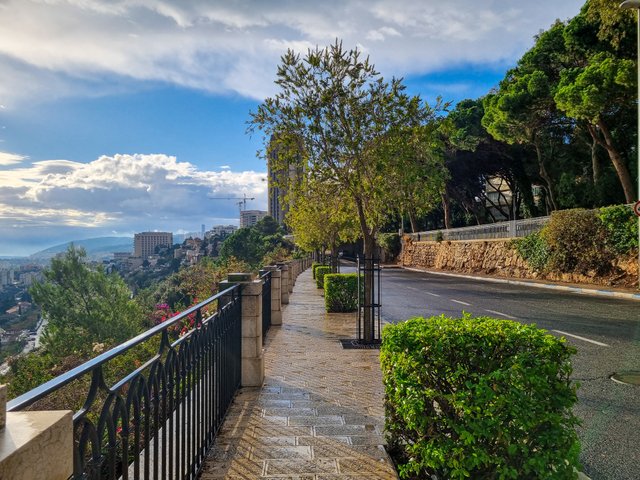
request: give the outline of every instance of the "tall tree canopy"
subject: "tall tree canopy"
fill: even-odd
[[[137,303],[131,299],[131,293],[125,283],[116,273],[107,275],[100,266],[92,267],[87,263],[84,249],[71,246],[63,257],[52,259],[50,268],[44,270],[44,281],[33,286],[31,292],[34,301],[41,306],[43,315],[48,321],[43,336],[43,343],[48,350],[58,356],[73,354],[84,356],[90,354],[93,343],[103,343],[112,346],[127,340],[138,334],[142,327],[142,313]]]
[[[298,155],[288,155],[287,162],[302,161],[309,183],[330,182],[339,188],[339,195],[346,197],[353,203],[364,244],[365,256],[371,258],[374,252],[376,235],[389,214],[389,202],[394,185],[389,180],[396,162],[376,149],[382,139],[400,130],[418,125],[429,113],[418,97],[408,97],[400,80],[385,81],[359,50],[345,50],[337,40],[333,45],[308,51],[304,58],[290,50],[282,58],[278,67],[276,83],[280,88],[275,96],[265,100],[252,115],[250,130],[259,129],[264,132],[266,141],[278,136],[291,141],[290,148],[284,148],[283,152],[298,150]],[[365,275],[365,304],[372,290],[372,275]],[[372,336],[372,322],[365,321],[365,338]]]

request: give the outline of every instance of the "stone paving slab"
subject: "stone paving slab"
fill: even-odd
[[[396,480],[397,476],[384,447],[384,421],[383,392],[378,350],[342,350],[339,338],[353,338],[355,334],[355,314],[325,314],[324,301],[308,270],[299,276],[288,305],[283,306],[283,325],[271,327],[265,343],[265,381],[262,388],[243,388],[237,395],[203,468],[201,480],[284,480]]]

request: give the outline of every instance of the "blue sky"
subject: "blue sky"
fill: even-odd
[[[394,0],[328,0],[324,2],[285,0],[240,1],[184,0],[6,0],[0,3],[0,248],[0,255],[24,255],[64,241],[108,235],[128,235],[145,230],[198,231],[201,224],[237,223],[237,208],[232,202],[207,200],[207,196],[242,196],[243,192],[257,199],[248,207],[266,209],[265,164],[256,155],[263,139],[245,135],[246,121],[262,99],[276,91],[273,82],[278,59],[289,47],[301,52],[316,45],[325,46],[340,37],[348,47],[357,46],[369,55],[383,76],[404,77],[409,90],[431,102],[440,94],[448,102],[485,95],[533,43],[533,36],[559,18],[564,20],[578,13],[582,0],[524,2],[520,0]]]

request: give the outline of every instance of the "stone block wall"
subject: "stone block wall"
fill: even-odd
[[[408,237],[404,237],[399,263],[403,266],[431,269],[466,274],[479,274],[518,279],[536,279],[574,283],[626,287],[631,288],[637,285],[638,265],[636,255],[628,255],[616,259],[611,273],[606,276],[597,276],[594,271],[585,274],[552,272],[539,273],[533,270],[511,245],[512,241],[507,239],[464,241],[414,242]]]

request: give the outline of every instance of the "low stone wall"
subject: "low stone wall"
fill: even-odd
[[[405,236],[399,260],[400,265],[461,273],[472,273],[489,275],[506,278],[529,279],[540,279],[563,282],[612,286],[633,288],[637,286],[638,267],[636,255],[628,255],[615,261],[611,273],[606,276],[596,276],[593,271],[586,274],[549,272],[542,274],[533,270],[511,245],[511,239],[484,240],[468,241],[416,242]]]

